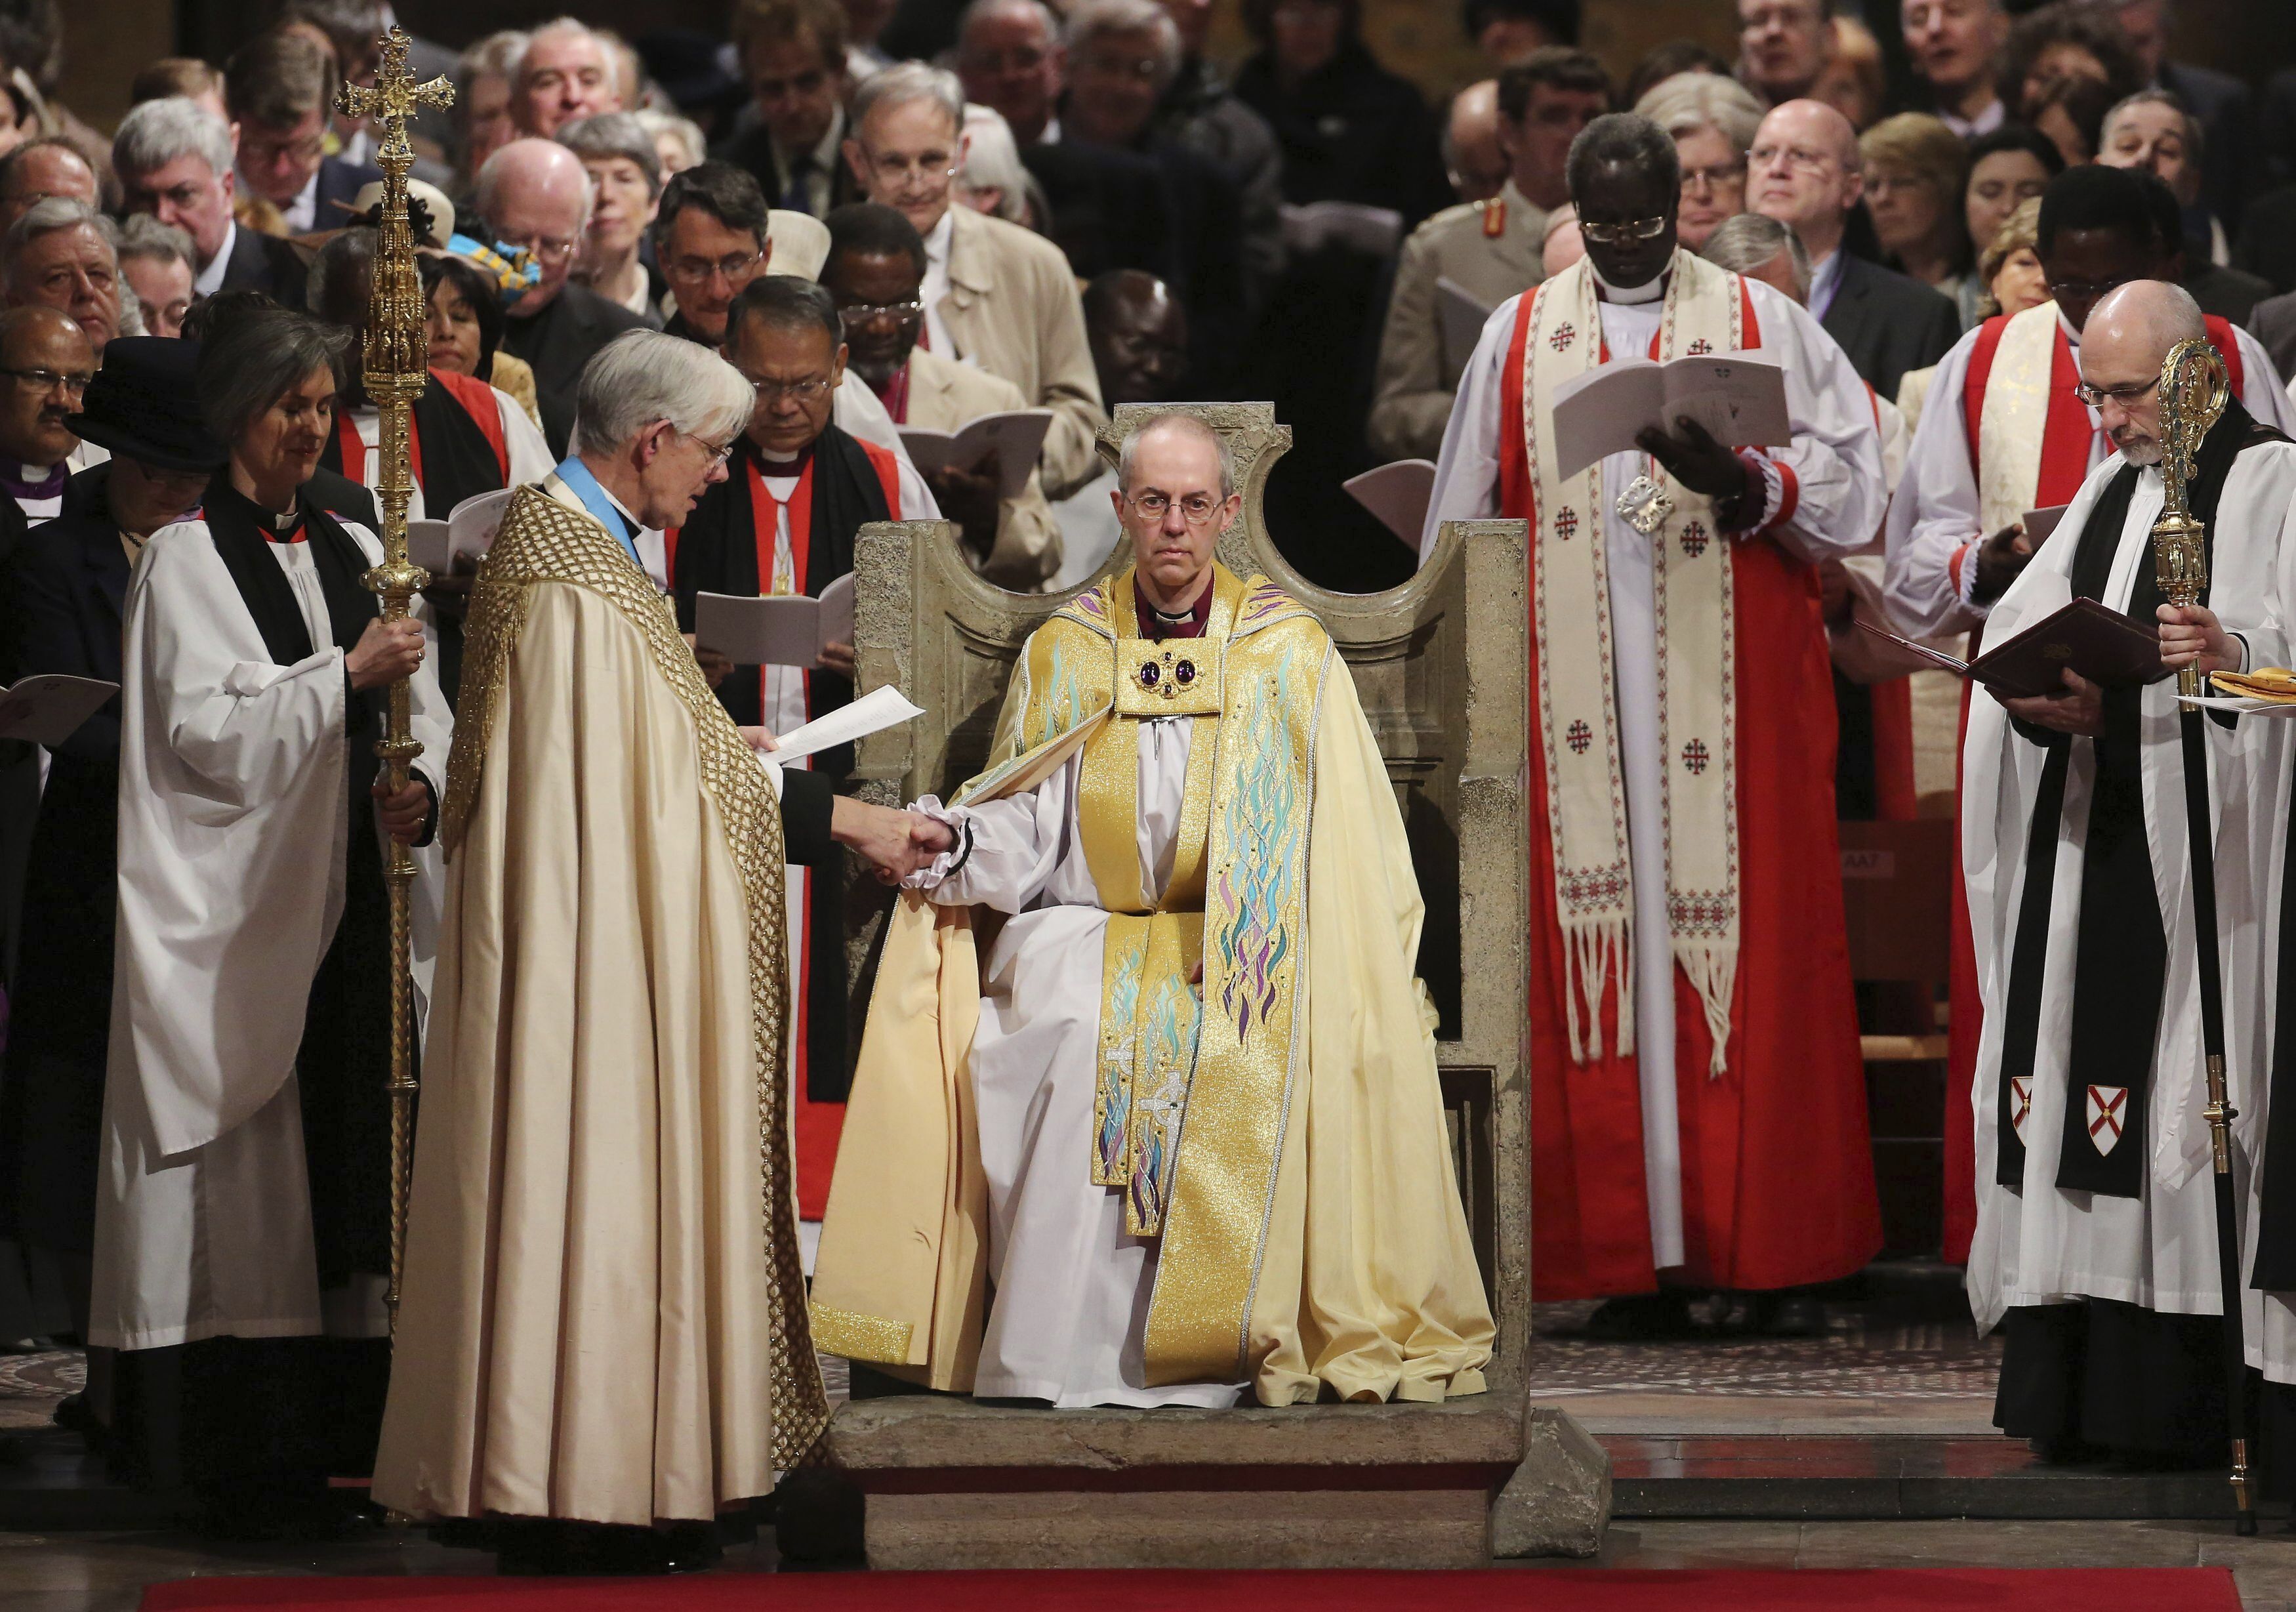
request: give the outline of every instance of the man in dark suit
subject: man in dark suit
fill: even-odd
[[[738,10],[734,29],[742,69],[753,96],[752,121],[711,153],[750,172],[773,207],[823,217],[834,207],[864,199],[849,165],[840,159],[840,145],[848,132],[844,106],[849,86],[846,71],[847,20],[838,0],[758,0]]]
[[[62,1269],[76,1325],[85,1330],[111,1000],[120,715],[119,696],[53,749],[32,836],[20,923],[25,942],[12,983],[5,1080],[0,1080],[0,1233],[49,1255]],[[115,339],[69,425],[113,456],[67,482],[59,515],[22,535],[6,574],[4,633],[17,662],[13,675],[59,674],[116,683],[122,679],[122,620],[134,556],[152,532],[196,505],[225,452],[201,422],[193,373],[199,347],[192,341],[153,337]]]
[[[1959,317],[1954,301],[1925,284],[1850,254],[1843,247],[1849,220],[1863,193],[1862,165],[1855,130],[1840,111],[1816,101],[1801,100],[1776,107],[1764,119],[1749,155],[1748,202],[1751,210],[1786,224],[1805,246],[1813,267],[1808,306],[1850,359],[1860,376],[1882,396],[1894,400],[1904,373],[1936,364],[1960,337]]]
[[[476,185],[478,212],[493,232],[488,238],[532,251],[539,267],[539,280],[509,308],[501,348],[531,366],[544,430],[554,454],[568,452],[580,374],[594,354],[616,337],[645,323],[640,317],[568,279],[589,215],[589,177],[575,153],[552,141],[529,137],[509,143],[493,154],[480,171]]]
[[[2172,92],[2202,127],[2208,163],[2202,195],[2209,210],[2230,227],[2240,219],[2245,202],[2267,177],[2261,169],[2276,160],[2284,164],[2296,152],[2278,152],[2267,144],[2252,155],[2251,97],[2247,85],[2230,74],[2167,59],[2173,10],[2171,0],[2120,0],[2113,8],[2120,28],[2152,86]]]
[[[325,52],[309,34],[276,29],[258,35],[235,53],[226,70],[226,100],[231,117],[239,127],[238,183],[279,210],[289,235],[340,228],[349,217],[349,204],[362,186],[382,177],[376,167],[324,154],[334,70]]]
[[[221,118],[184,97],[168,97],[139,104],[122,120],[112,146],[112,162],[129,212],[144,212],[190,234],[198,255],[194,292],[202,298],[225,291],[260,291],[291,309],[304,307],[307,262],[289,242],[241,227],[232,214],[235,181],[232,133]]]

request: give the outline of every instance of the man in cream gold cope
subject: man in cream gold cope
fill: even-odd
[[[1884,498],[1879,445],[1866,390],[1838,348],[1794,300],[1677,248],[1679,164],[1674,141],[1646,118],[1615,114],[1588,125],[1567,159],[1587,256],[1495,311],[1467,367],[1442,448],[1422,553],[1448,519],[1535,516],[1532,820],[1553,827],[1534,840],[1531,914],[1535,1281],[1543,1298],[1616,1297],[1597,1317],[1612,1334],[1677,1328],[1687,1320],[1676,1284],[1763,1293],[1756,1319],[1798,1331],[1822,1319],[1801,1287],[1856,1272],[1882,1242],[1835,856],[1834,712],[1816,568],[1870,539]],[[1734,453],[1686,419],[1644,426],[1638,445],[1565,481],[1554,460],[1555,391],[1602,362],[1759,349],[1784,370],[1791,440]]]
[[[709,1520],[803,1461],[828,1414],[807,1329],[788,1128],[783,864],[836,859],[840,842],[897,874],[914,866],[908,815],[831,796],[826,779],[791,770],[782,801],[705,679],[632,546],[638,530],[677,526],[725,464],[754,406],[750,382],[706,349],[660,333],[635,332],[606,347],[582,374],[575,455],[513,498],[471,599],[463,711],[440,817],[448,886],[425,1052],[397,1360],[373,1491],[379,1501],[415,1516],[531,1519],[500,1534],[505,1566],[602,1570],[674,1564],[709,1553]]]
[[[2174,681],[2101,687],[2067,671],[2062,694],[2034,699],[1973,698],[1963,753],[1962,857],[1983,1009],[1974,1102],[1977,1216],[1966,1283],[1978,1327],[2005,1336],[1996,1425],[2050,1455],[2182,1465],[2221,1463],[2227,1436],[2220,1349],[2222,1312],[2183,749]],[[2158,588],[2151,529],[2164,506],[2162,361],[2177,342],[2207,340],[2202,312],[2181,287],[2140,279],[2104,296],[2087,317],[2079,352],[2083,392],[2116,450],[2086,477],[2056,530],[1990,608],[1987,636],[1997,644],[2079,595],[2160,626],[2163,662],[2226,672],[2289,663],[2284,608],[2276,602],[2296,489],[2296,446],[2251,415],[2235,392],[2199,447],[2185,499],[2208,532],[2207,607],[2172,608]],[[2267,894],[2284,858],[2289,730],[2276,720],[2207,722],[2227,1076],[2238,1155],[2252,1161],[2264,1136],[2272,917]],[[2280,1383],[2296,1378],[2296,1331],[2282,1294],[2247,1293],[2249,1361]],[[2286,1239],[2258,1239],[2257,1285],[2294,1288]],[[2261,1174],[2269,1200],[2275,1154],[2267,1146]]]
[[[1220,440],[1194,417],[1162,414],[1127,439],[1116,496],[1133,563],[1057,611],[1021,649],[985,771],[945,802],[929,796],[913,809],[929,863],[909,877],[891,923],[856,1077],[811,1297],[816,1345],[930,1386],[1069,1406],[1292,1404],[1318,1398],[1433,1400],[1480,1391],[1494,1335],[1446,1143],[1433,1044],[1413,968],[1423,911],[1396,800],[1346,666],[1313,616],[1266,579],[1238,580],[1211,557],[1241,505]],[[985,910],[1007,915],[983,959],[973,939]]]

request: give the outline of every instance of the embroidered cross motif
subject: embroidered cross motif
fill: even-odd
[[[2025,1076],[2012,1077],[2012,1129],[2021,1139],[2026,1122],[2031,1112],[2031,1078]]]
[[[1685,524],[1680,540],[1683,550],[1691,559],[1700,557],[1710,545],[1710,535],[1702,522],[1693,520]]]
[[[1693,739],[1682,748],[1682,761],[1686,769],[1693,775],[1702,775],[1710,763],[1710,752],[1702,740]]]
[[[1710,354],[1714,350],[1707,339],[1702,337],[1693,341],[1686,350],[1688,356],[1702,356]]]
[[[1566,741],[1573,753],[1583,755],[1590,746],[1592,738],[1591,727],[1583,720],[1573,720],[1566,731]]]
[[[2101,1155],[2109,1154],[2123,1134],[2124,1113],[2128,1093],[2128,1088],[2089,1085],[2087,1090],[2089,1137]]]
[[[1579,522],[1576,510],[1566,506],[1555,514],[1553,524],[1555,534],[1561,540],[1569,541],[1574,537]]]
[[[1567,350],[1576,338],[1575,325],[1566,322],[1557,327],[1549,337],[1548,345],[1557,355]]]

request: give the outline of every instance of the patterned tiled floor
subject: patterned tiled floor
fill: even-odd
[[[1829,1304],[1829,1327],[1822,1336],[1776,1339],[1710,1328],[1693,1340],[1623,1344],[1590,1341],[1581,1330],[1594,1304],[1539,1305],[1535,1315],[1529,1383],[1541,1397],[1624,1393],[1665,1393],[1874,1400],[1991,1399],[1999,1361],[1999,1338],[1979,1339],[1964,1311],[1957,1319],[1913,1312],[1900,1304]]]
[[[85,1372],[81,1353],[76,1350],[56,1350],[18,1353],[0,1353],[0,1431],[41,1427],[50,1423],[57,1401],[84,1386]]]

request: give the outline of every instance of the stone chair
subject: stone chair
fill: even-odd
[[[1185,406],[1226,436],[1236,463],[1244,514],[1221,541],[1218,558],[1238,575],[1267,574],[1316,612],[1349,662],[1400,802],[1429,914],[1419,967],[1439,1008],[1439,1062],[1463,1196],[1499,1328],[1488,1394],[1437,1406],[1339,1404],[1224,1411],[1010,1409],[939,1394],[859,1399],[840,1409],[829,1433],[829,1459],[866,1495],[866,1549],[871,1566],[1458,1566],[1501,1555],[1593,1553],[1609,1509],[1609,1465],[1600,1448],[1557,1410],[1528,1408],[1529,1149],[1524,1018],[1529,833],[1524,792],[1528,686],[1527,536],[1521,521],[1447,524],[1431,562],[1402,588],[1364,596],[1327,592],[1302,580],[1268,538],[1261,511],[1267,471],[1292,442],[1267,404]],[[897,683],[927,716],[861,742],[854,776],[861,794],[886,802],[949,792],[982,766],[1011,667],[1027,635],[1070,595],[1015,596],[973,576],[943,525],[920,522],[863,527],[856,549],[860,689]],[[1125,435],[1154,410],[1126,405],[1101,436],[1111,462]],[[857,967],[872,936],[854,940]],[[1121,543],[1106,570],[1128,563]]]

